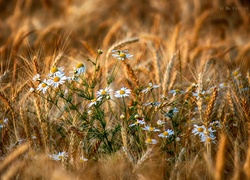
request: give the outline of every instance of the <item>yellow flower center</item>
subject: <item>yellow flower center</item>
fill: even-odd
[[[59,82],[60,80],[60,78],[56,76],[56,78],[55,76],[53,80],[55,81],[53,82]]]
[[[56,67],[52,67],[51,72],[52,73],[54,73],[58,71],[58,68]]]
[[[153,131],[154,129],[154,127],[149,127],[149,131]]]
[[[179,89],[175,89],[176,94],[177,93],[180,93],[180,90]]]
[[[203,132],[204,130],[204,129],[200,127],[196,129],[199,131],[197,132]]]
[[[126,54],[125,56],[125,53],[121,53],[118,55],[122,58],[125,58]]]
[[[102,95],[106,95],[107,92],[105,90],[101,92]]]
[[[164,132],[163,133],[164,136],[168,136],[170,134],[166,131]]]
[[[42,88],[44,88],[48,85],[44,83],[43,83],[42,86]]]
[[[125,91],[124,90],[120,90],[120,95],[126,94],[125,93]]]
[[[152,143],[152,139],[148,138],[146,141],[146,143]]]
[[[58,158],[61,159],[64,157],[61,155],[59,155]]]
[[[212,142],[212,138],[208,137],[206,141],[209,143]]]
[[[84,64],[82,63],[80,63],[75,67],[79,68],[84,67]]]
[[[240,73],[238,71],[234,71],[233,74],[233,76],[236,76]]]
[[[90,101],[92,102],[96,102],[97,99],[95,98]]]

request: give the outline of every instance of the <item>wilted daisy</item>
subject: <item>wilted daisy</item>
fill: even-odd
[[[60,84],[64,84],[68,79],[64,74],[58,75],[60,74],[56,75],[50,78],[52,79],[49,79],[49,84],[54,87],[57,88],[58,88]]]
[[[144,142],[147,144],[157,144],[157,140],[149,138]]]
[[[45,94],[49,87],[49,81],[45,79],[45,80],[38,85],[37,89],[38,91],[42,91],[43,94]]]
[[[142,90],[143,93],[146,93],[150,91],[159,87],[161,85],[154,85],[151,83],[149,83],[148,87]]]
[[[122,50],[124,51],[118,50],[112,50],[113,54],[111,55],[119,60],[132,59],[133,55],[126,53],[129,51],[127,50]]]
[[[103,97],[110,96],[110,93],[113,91],[108,87],[104,88],[106,89],[101,89],[98,91],[97,91],[96,95],[97,93],[97,97]]]
[[[199,98],[204,98],[205,96],[206,91],[199,92],[195,91],[197,92],[191,94],[195,97],[196,97],[197,100],[201,99]]]
[[[156,132],[160,131],[160,130],[154,127],[148,126],[148,125],[143,128],[141,129],[152,132]]]
[[[82,63],[78,63],[80,64],[77,64],[76,68],[74,70],[74,74],[79,75],[83,74],[85,71],[85,65]]]
[[[68,157],[68,154],[67,153],[63,151],[64,152],[58,152],[60,153],[56,154],[49,155],[50,158],[54,160],[59,161],[63,159]]]
[[[167,138],[174,134],[174,131],[169,129],[160,134],[158,136],[163,138]]]
[[[129,96],[129,95],[131,92],[131,90],[124,87],[121,88],[121,89],[115,92],[114,96],[118,98],[122,98],[123,97]]]
[[[61,76],[64,75],[64,68],[62,67],[52,67],[50,71],[49,77],[57,76]]]
[[[136,122],[132,124],[129,125],[129,127],[135,126],[136,125],[140,125],[138,124],[143,125],[145,124],[145,123],[144,119],[140,118],[138,118]]]
[[[36,74],[33,78],[33,81],[41,81],[40,76],[40,74]]]

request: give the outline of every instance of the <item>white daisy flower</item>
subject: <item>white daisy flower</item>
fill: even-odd
[[[111,55],[119,60],[132,59],[133,55],[126,53],[129,51],[127,50],[122,51],[120,50],[112,50],[113,54]]]
[[[60,76],[64,75],[64,68],[62,67],[52,67],[49,74],[49,77],[58,76]]]
[[[137,125],[141,124],[139,125],[144,125],[145,123],[144,119],[140,118],[139,117],[135,123],[129,125],[129,127],[133,127],[133,126]]]
[[[161,126],[167,122],[161,121],[163,120],[158,120],[157,123],[157,125]]]
[[[35,90],[32,86],[29,91],[32,92],[36,91]]]
[[[150,91],[159,87],[161,85],[154,85],[151,83],[149,83],[148,87],[142,90],[143,93],[146,93]]]
[[[32,80],[35,81],[41,81],[40,76],[40,74],[36,74],[33,78]]]
[[[131,92],[131,90],[124,87],[121,88],[121,89],[115,92],[114,96],[118,98],[122,98],[123,97],[129,96],[129,95]]]
[[[60,85],[65,83],[66,81],[67,79],[68,81],[68,77],[67,77],[63,74],[59,75],[58,73],[58,75],[54,75],[53,78],[52,76],[50,80],[49,78],[49,85],[54,86],[52,87],[58,88],[59,86]]]
[[[143,106],[150,106],[148,105],[154,106],[158,106],[162,103],[158,102],[151,102],[153,101],[145,103],[144,102]]]
[[[74,74],[79,75],[83,74],[85,71],[85,65],[82,63],[78,63],[80,64],[77,64],[76,68],[74,70]]]
[[[59,161],[63,159],[68,157],[68,154],[65,152],[58,152],[60,153],[56,154],[49,155],[50,158],[56,161]]]
[[[85,162],[89,160],[82,155],[80,158],[80,162]]]
[[[41,91],[42,91],[43,94],[45,94],[49,87],[49,81],[45,79],[44,81],[39,84],[36,90]]]
[[[185,92],[183,90],[175,89],[174,90],[170,90],[169,93],[169,94],[173,94],[173,96],[175,96],[179,94],[183,94]]]
[[[98,101],[102,100],[101,99],[100,96],[99,98],[95,98],[91,100],[90,104],[88,106],[89,108],[94,105],[97,105]]]
[[[148,125],[143,128],[141,129],[152,132],[153,131],[154,132],[156,132],[160,131],[160,130],[154,127],[148,126]]]
[[[200,126],[199,126],[195,124],[194,127],[195,127],[192,131],[193,134],[195,135],[199,135],[200,137],[206,135],[204,134],[206,130],[206,129],[204,125]]]
[[[200,137],[201,139],[200,143],[201,142],[202,142],[206,144],[209,143],[215,143],[215,141],[216,137],[212,134],[208,135],[210,136],[205,136],[207,135]]]
[[[242,75],[241,76],[240,69],[238,68],[232,72],[232,74],[234,78],[234,79],[238,80]]]
[[[157,140],[149,138],[144,142],[147,144],[157,144]]]
[[[97,91],[96,95],[97,93],[97,97],[101,97],[110,96],[110,93],[113,91],[108,87],[104,88],[106,89],[101,89],[98,91]]]
[[[5,119],[1,119],[0,122],[0,128],[1,130],[8,121],[8,118],[3,118]]]
[[[160,134],[158,136],[163,138],[167,138],[174,134],[174,131],[169,129]]]

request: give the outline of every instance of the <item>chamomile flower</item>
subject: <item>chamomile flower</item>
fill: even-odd
[[[135,123],[129,125],[129,127],[132,127],[136,125],[144,125],[145,123],[144,119],[140,118],[138,118]]]
[[[114,95],[116,98],[120,98],[124,97],[129,96],[129,95],[131,92],[131,90],[124,87],[120,88],[122,89],[116,91]]]
[[[152,132],[156,132],[160,131],[160,130],[154,127],[148,126],[148,125],[143,128],[141,129]]]
[[[89,160],[82,155],[80,158],[80,162],[85,162]]]
[[[201,139],[200,143],[201,142],[202,142],[206,144],[209,143],[215,143],[215,141],[216,137],[212,134],[208,135],[207,135],[200,137]]]
[[[159,119],[157,122],[157,125],[161,126],[167,122],[165,122]]]
[[[174,90],[170,90],[169,93],[169,94],[173,94],[173,96],[175,96],[179,94],[183,94],[185,92],[183,90],[175,89]]]
[[[42,82],[38,85],[37,90],[43,92],[41,93],[45,94],[49,87],[49,81],[45,79],[46,80],[42,80],[44,81]]]
[[[74,74],[76,75],[80,75],[84,73],[85,71],[85,65],[82,63],[78,63],[80,64],[77,64],[76,68],[74,70]]]
[[[238,68],[232,72],[232,77],[233,75],[234,79],[239,80],[239,79],[242,75],[241,76],[240,69]]]
[[[157,140],[149,138],[144,142],[147,144],[157,144]]]
[[[158,136],[163,138],[167,138],[174,134],[174,131],[169,129],[160,134]]]
[[[36,74],[33,78],[32,80],[35,81],[39,81],[37,82],[41,81],[40,76],[40,74]]]
[[[8,121],[8,118],[3,118],[5,119],[1,119],[0,122],[0,128],[1,130]]]
[[[142,90],[143,93],[147,93],[152,90],[157,88],[161,85],[154,85],[151,83],[149,83],[148,87]]]
[[[52,67],[49,74],[49,77],[58,76],[60,76],[64,75],[64,68],[62,67]]]
[[[67,153],[63,151],[64,152],[58,152],[60,153],[56,154],[49,155],[50,158],[56,161],[59,161],[63,159],[68,157],[68,154]]]
[[[58,85],[64,84],[68,79],[64,74],[58,75],[60,74],[56,75],[50,78],[52,79],[49,79],[49,84],[54,87],[57,88],[60,86]]]
[[[120,50],[112,50],[113,54],[111,55],[119,60],[132,59],[133,55],[126,53],[129,51],[127,50],[122,51]]]
[[[88,106],[89,108],[94,105],[97,105],[98,101],[102,100],[101,99],[100,96],[99,98],[95,98],[91,100],[90,104]]]
[[[206,129],[204,125],[200,126],[199,126],[195,124],[194,127],[195,127],[192,131],[193,134],[195,135],[199,135],[201,137],[202,135],[203,137]]]
[[[113,91],[108,87],[104,88],[106,89],[101,89],[98,91],[97,91],[96,95],[97,93],[97,97],[103,97],[110,96],[110,93]]]
[[[31,93],[35,91],[35,90],[32,86],[29,91],[31,92]]]

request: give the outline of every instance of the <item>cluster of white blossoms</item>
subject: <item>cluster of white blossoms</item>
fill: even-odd
[[[58,88],[59,86],[63,84],[67,81],[74,80],[76,80],[75,77],[80,75],[84,73],[85,69],[85,67],[83,63],[79,63],[74,70],[74,76],[72,77],[67,77],[64,72],[64,68],[62,67],[52,67],[49,74],[48,75],[47,79],[41,80],[40,74],[38,74],[33,77],[33,81],[39,82],[39,84],[36,90],[43,93],[44,95],[50,87]],[[31,92],[35,91],[34,87],[30,89]]]
[[[134,115],[136,116],[134,117],[136,120],[135,122],[129,125],[129,127],[137,126],[140,125],[144,125],[144,127],[141,127],[142,130],[147,131],[150,133],[153,132],[160,132],[161,130],[157,128],[152,126],[146,125],[146,123],[144,119],[138,115]],[[173,134],[174,136],[174,131],[170,129],[168,129],[162,132],[163,133],[158,134],[158,137],[163,138],[168,138],[172,136]],[[148,138],[147,138],[145,142],[147,144],[157,144],[157,140],[156,139]],[[157,123],[158,126],[162,127],[166,122],[162,121],[163,120],[158,120]]]
[[[195,124],[194,126],[194,130],[193,128],[192,132],[194,135],[198,135],[200,138],[200,142],[202,142],[206,144],[207,143],[215,143],[216,136],[215,138],[214,132],[216,132],[216,130],[213,130],[210,126],[208,129],[203,125],[200,126]]]
[[[101,89],[96,92],[96,97],[89,101],[92,101],[90,102],[88,107],[90,108],[91,106],[95,105],[99,102],[104,98],[110,99],[111,92],[113,91],[113,90],[109,88],[111,87],[106,87],[105,89]],[[124,98],[129,96],[131,92],[131,90],[125,87],[123,87],[119,90],[115,91],[114,96],[117,98]]]

